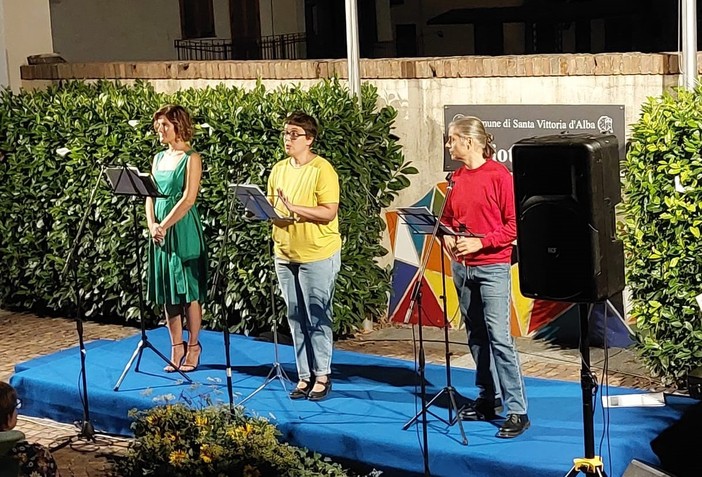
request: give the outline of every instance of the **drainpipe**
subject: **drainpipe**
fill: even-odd
[[[347,62],[349,89],[352,97],[356,96],[360,105],[361,99],[360,59],[359,46],[358,23],[358,15],[357,0],[346,0],[346,28],[347,50]]]
[[[696,0],[682,0],[681,10],[682,38],[682,57],[681,86],[690,90],[694,89],[697,83],[697,23]]]

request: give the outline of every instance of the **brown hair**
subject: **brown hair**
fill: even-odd
[[[156,123],[159,118],[164,117],[174,125],[176,137],[178,137],[185,142],[189,142],[193,138],[194,130],[190,115],[181,105],[167,104],[154,113],[153,117],[154,129],[157,127]]]
[[[17,394],[14,388],[6,382],[0,381],[0,430],[7,430],[6,427],[15,410],[17,403]]]
[[[486,132],[485,128],[481,120],[476,117],[467,116],[455,119],[449,124],[449,128],[453,127],[459,136],[466,137],[470,137],[476,139],[483,148],[483,157],[487,159],[492,157],[495,153],[495,148],[493,143],[494,139],[492,134]]]
[[[300,111],[295,111],[286,117],[284,121],[284,125],[292,125],[297,126],[303,129],[307,135],[313,139],[317,137],[319,128],[316,119],[307,113]]]

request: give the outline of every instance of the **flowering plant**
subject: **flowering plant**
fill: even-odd
[[[221,405],[196,408],[178,403],[158,406],[144,411],[133,411],[129,414],[136,419],[132,426],[135,438],[125,458],[117,461],[115,470],[124,477],[160,476],[179,477],[235,477],[260,477],[349,476],[340,465],[327,461],[319,455],[279,442],[279,431],[266,418],[245,416],[242,406],[231,409]]]

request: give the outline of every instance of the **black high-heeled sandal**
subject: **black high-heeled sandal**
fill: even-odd
[[[289,394],[290,399],[302,399],[307,398],[309,393],[312,388],[312,383],[308,380],[301,380],[301,382],[305,384],[305,387],[303,388],[300,387],[300,382]]]
[[[200,361],[202,354],[202,347],[199,341],[198,343],[188,346],[191,350],[196,347],[200,349],[200,353],[198,354],[197,361],[194,365],[190,364],[185,364],[187,361],[187,352],[184,357],[183,364],[180,365],[179,369],[183,372],[190,372],[194,371],[199,367]]]
[[[331,378],[327,377],[327,382],[316,381],[315,384],[319,384],[323,386],[323,390],[319,391],[310,390],[306,398],[311,401],[318,401],[323,399],[327,397],[331,391],[332,385]]]
[[[170,364],[163,368],[164,371],[169,373],[176,372],[184,362],[187,351],[187,344],[184,340],[182,343],[173,344],[172,347],[173,348],[180,346],[183,346],[183,354],[177,364],[174,360],[173,362],[176,366],[176,368],[170,365]]]

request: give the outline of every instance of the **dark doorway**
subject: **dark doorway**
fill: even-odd
[[[308,58],[343,58],[347,56],[346,45],[346,25],[345,0],[305,0],[305,14],[307,38],[307,46]],[[375,4],[375,0],[358,0],[359,41],[360,55],[367,58],[374,56],[374,50],[377,39],[377,30]]]
[[[216,37],[215,28],[213,4],[212,0],[180,0],[180,8],[181,30],[182,39],[194,39],[212,37]]]
[[[259,45],[261,35],[260,26],[261,21],[260,19],[259,0],[229,0],[230,21],[232,45],[232,59],[260,59],[261,55]]]

